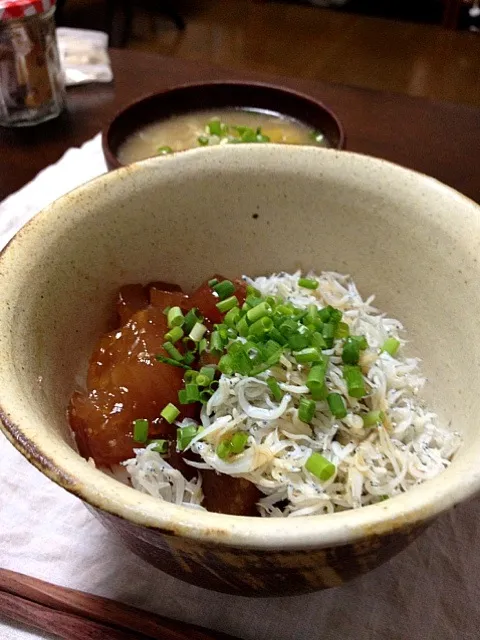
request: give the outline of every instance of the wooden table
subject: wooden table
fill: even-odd
[[[202,80],[223,79],[249,79],[270,82],[277,82],[321,99],[334,110],[342,121],[347,133],[347,149],[387,159],[429,174],[450,185],[474,199],[480,202],[480,175],[477,164],[480,145],[480,110],[473,107],[432,101],[344,86],[221,69],[182,60],[123,50],[112,50],[111,55],[115,80],[114,84],[99,84],[70,88],[68,92],[68,111],[60,118],[35,128],[12,130],[0,129],[0,200],[30,181],[40,170],[58,159],[70,147],[79,145],[93,136],[105,126],[117,110],[142,95],[176,84]]]

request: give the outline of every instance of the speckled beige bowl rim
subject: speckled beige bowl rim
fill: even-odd
[[[22,430],[22,426],[15,424],[15,416],[9,417],[9,397],[0,389],[0,417],[3,431],[12,444],[36,467],[55,482],[90,505],[139,525],[155,529],[165,534],[180,536],[220,545],[257,549],[302,550],[337,546],[358,541],[370,536],[379,536],[428,521],[457,504],[471,497],[480,490],[480,466],[467,451],[460,461],[454,460],[451,467],[458,466],[457,472],[450,476],[448,486],[436,478],[382,503],[348,511],[325,515],[284,518],[263,518],[231,516],[201,511],[164,502],[135,490],[94,468],[72,450],[67,459],[54,455],[48,438],[27,437]],[[478,215],[478,230],[480,235],[480,208],[476,203],[435,179],[383,160],[350,152],[310,147],[306,153],[324,155],[323,161],[339,162],[347,156],[357,164],[358,170],[373,171],[378,168],[388,171],[393,181],[407,174],[418,183],[418,188],[432,189],[461,206],[467,212]],[[180,172],[184,163],[198,154],[225,154],[225,147],[213,147],[206,149],[195,149],[181,154],[159,159],[153,158],[104,174],[64,196],[57,202],[74,211],[76,216],[81,220],[81,212],[72,206],[79,192],[84,191],[93,201],[96,190],[107,188],[119,180],[127,181],[132,172],[147,171],[158,163],[176,163]],[[35,232],[28,223],[10,242],[0,255],[0,271],[3,267],[12,246],[18,246],[34,232],[41,242],[41,228],[48,233],[50,206],[35,217]],[[240,158],[262,153],[260,145],[238,145],[226,151]],[[268,145],[282,155],[305,153],[306,147],[287,147],[280,145]]]

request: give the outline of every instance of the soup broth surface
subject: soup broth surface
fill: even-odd
[[[143,127],[127,138],[120,148],[118,156],[123,165],[155,156],[202,146],[243,142],[265,142],[328,147],[328,142],[322,133],[297,120],[266,111],[227,108],[208,111],[200,111],[175,116]]]

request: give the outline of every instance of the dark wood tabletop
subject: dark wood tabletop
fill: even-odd
[[[222,69],[183,60],[124,50],[111,50],[111,57],[115,79],[112,84],[93,84],[68,89],[68,110],[58,119],[33,128],[19,129],[0,129],[0,200],[29,182],[40,170],[59,159],[69,147],[78,146],[101,130],[120,108],[141,96],[174,85],[193,81],[245,79],[280,83],[318,98],[335,111],[343,123],[347,137],[347,149],[387,159],[435,177],[480,202],[480,172],[477,165],[480,146],[480,109],[473,107],[312,81],[271,76],[263,74]]]

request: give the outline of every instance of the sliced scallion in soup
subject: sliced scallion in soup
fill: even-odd
[[[173,152],[193,148],[224,144],[249,143],[279,143],[328,147],[329,143],[322,132],[313,129],[304,123],[272,112],[228,108],[211,111],[200,111],[175,116],[143,127],[127,138],[120,148],[118,156],[123,165],[158,155],[166,155]]]

